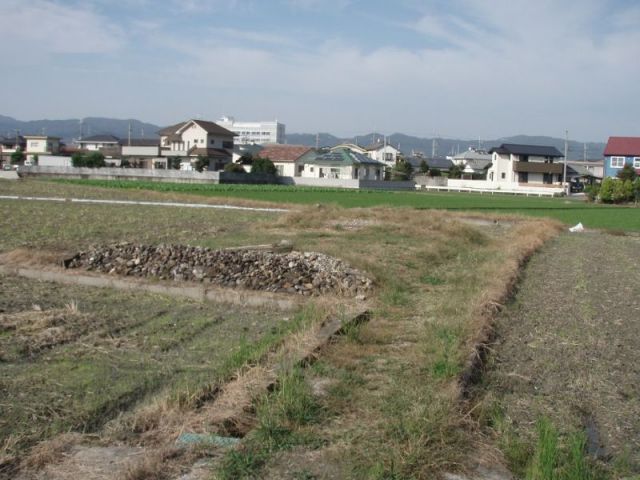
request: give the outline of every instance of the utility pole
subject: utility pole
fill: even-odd
[[[586,162],[587,160],[587,145],[585,142],[583,145],[583,161]]]
[[[566,196],[567,195],[569,195],[569,186],[567,180],[566,182],[567,167],[568,145],[568,130],[565,130],[565,144],[564,159],[563,178],[563,182]]]
[[[131,142],[132,128],[131,122],[129,122],[128,127],[128,144],[129,148],[131,146]]]

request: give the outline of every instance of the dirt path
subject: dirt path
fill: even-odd
[[[499,320],[497,354],[492,370],[488,375],[490,393],[504,410],[505,418],[521,436],[532,438],[535,421],[542,416],[550,418],[561,433],[582,429],[587,431],[590,452],[627,473],[640,473],[640,336],[640,270],[637,265],[640,238],[591,233],[563,235],[551,242],[531,260],[515,301]]]

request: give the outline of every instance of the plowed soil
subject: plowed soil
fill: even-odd
[[[640,272],[637,261],[640,250],[640,238],[592,233],[562,235],[549,243],[529,264],[514,304],[506,309],[498,324],[498,343],[492,371],[488,374],[489,390],[497,399],[511,425],[526,438],[534,436],[536,420],[543,416],[551,419],[561,433],[583,429],[588,434],[588,451],[613,467],[623,464],[624,473],[640,473],[640,336]]]

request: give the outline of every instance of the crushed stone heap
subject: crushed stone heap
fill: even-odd
[[[207,282],[219,286],[310,295],[335,294],[346,296],[367,295],[373,287],[373,281],[363,273],[340,260],[321,253],[305,252],[274,253],[269,251],[249,250],[216,250],[207,248],[179,245],[163,245],[153,246],[125,243],[96,247],[76,255],[65,263],[66,268],[83,268],[87,270],[117,275],[154,278],[166,280]]]

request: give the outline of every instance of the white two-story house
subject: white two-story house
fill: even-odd
[[[160,139],[161,155],[165,157],[178,157],[195,161],[199,157],[206,157],[210,159],[209,170],[215,170],[223,168],[225,164],[231,162],[234,145],[234,133],[213,122],[193,119],[185,122],[167,127],[159,131]]]
[[[561,187],[563,180],[563,164],[557,160],[563,158],[562,153],[552,146],[543,146],[512,144],[503,144],[499,147],[493,148],[489,152],[492,156],[492,163],[487,172],[487,182],[492,188],[508,190],[525,189],[531,187],[539,188],[544,187],[557,188]]]

